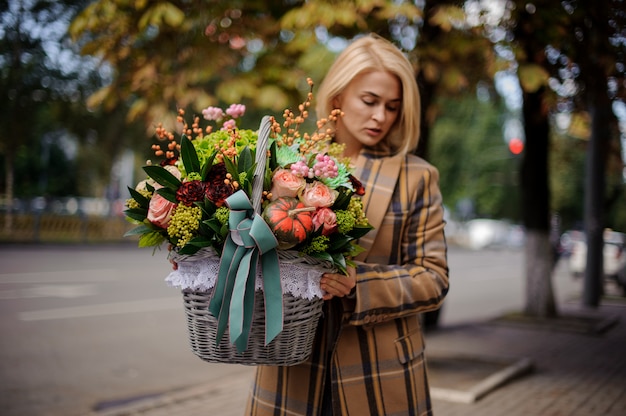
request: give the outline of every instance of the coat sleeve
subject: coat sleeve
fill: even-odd
[[[447,257],[447,246],[445,241],[442,197],[439,189],[437,169],[421,159],[415,158],[408,160],[401,170],[391,202],[366,262],[357,262],[357,283],[353,297],[344,300],[345,317],[351,325],[369,325],[436,309],[441,305],[449,287]]]

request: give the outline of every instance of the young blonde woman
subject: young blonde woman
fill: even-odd
[[[352,415],[431,415],[432,410],[424,358],[424,344],[418,314],[439,308],[448,290],[447,246],[445,241],[442,199],[438,186],[438,171],[424,160],[411,154],[418,142],[420,125],[420,100],[413,67],[399,49],[379,36],[369,35],[355,40],[337,58],[320,86],[317,96],[317,114],[329,114],[332,109],[339,108],[345,114],[336,121],[334,141],[345,144],[345,154],[351,158],[356,168],[355,175],[364,183],[366,194],[363,199],[368,219],[377,228],[358,241],[366,250],[356,261],[356,269],[351,268],[348,275],[328,273],[322,277],[321,286],[327,295],[312,355],[306,363],[288,367],[259,366],[245,413],[254,416],[273,415]]]

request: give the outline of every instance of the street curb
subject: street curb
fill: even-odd
[[[492,356],[462,355],[453,355],[447,356],[436,354],[430,354],[428,359],[431,363],[440,360],[461,360],[469,362],[477,366],[484,364],[489,364],[504,365],[504,368],[480,380],[467,389],[450,388],[430,386],[431,397],[435,399],[453,402],[470,404],[475,402],[504,384],[516,378],[532,372],[534,368],[532,360],[525,357],[516,359]]]

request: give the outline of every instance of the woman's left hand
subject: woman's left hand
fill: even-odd
[[[349,295],[352,290],[356,285],[356,271],[354,267],[348,267],[347,269],[348,275],[333,273],[324,273],[320,281],[320,286],[322,290],[327,293],[323,296],[323,300],[328,300],[334,297],[343,297]]]

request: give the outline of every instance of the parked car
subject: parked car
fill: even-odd
[[[605,279],[616,281],[622,289],[622,293],[626,294],[626,234],[625,234],[606,229],[603,234],[604,241],[603,250],[603,273]],[[587,245],[584,233],[576,233],[574,238],[569,241],[569,249],[570,253],[569,260],[569,270],[575,276],[581,276],[585,272],[587,256]]]
[[[468,221],[464,227],[464,236],[463,241],[464,245],[474,250],[480,250],[488,248],[519,248],[523,246],[525,238],[525,234],[522,227],[502,220],[486,219],[479,218]]]

